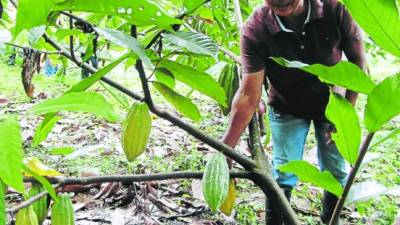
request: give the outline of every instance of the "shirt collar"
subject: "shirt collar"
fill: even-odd
[[[275,34],[281,31],[288,32],[293,32],[293,31],[285,27],[280,18],[274,13],[269,9],[264,18],[264,22],[266,25],[271,34]],[[324,16],[323,7],[323,3],[319,0],[308,0],[308,10],[306,19],[304,24],[306,24],[312,20],[317,19],[323,18]]]

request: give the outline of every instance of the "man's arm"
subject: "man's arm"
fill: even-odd
[[[262,87],[264,79],[264,70],[257,72],[244,74],[241,84],[233,100],[230,115],[230,119],[229,123],[228,128],[222,140],[226,144],[231,147],[234,148],[240,138],[241,134],[247,126],[251,119],[258,106],[262,93]]]
[[[353,63],[360,67],[363,71],[367,72],[368,68],[366,58],[364,46],[363,37],[361,29],[351,16],[350,14],[343,5],[339,3],[339,13],[341,16],[340,28],[342,33],[343,40],[342,45],[343,50],[348,60]],[[346,97],[349,101],[355,105],[357,97],[357,93],[353,92],[354,91],[347,90]]]

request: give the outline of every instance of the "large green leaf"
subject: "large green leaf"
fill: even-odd
[[[111,122],[116,122],[120,119],[118,114],[114,110],[111,104],[108,103],[104,98],[104,97],[96,93],[78,92],[72,92],[55,99],[50,99],[40,103],[32,107],[31,112],[36,114],[55,113],[61,111],[84,112],[92,113],[98,116],[106,119]]]
[[[229,170],[226,158],[222,153],[218,152],[207,162],[202,181],[203,193],[204,197],[208,204],[211,210],[214,212],[221,207],[225,200],[228,194],[229,182]]]
[[[184,48],[187,50],[196,54],[207,55],[216,58],[218,57],[218,51],[219,51],[218,47],[212,40],[212,39],[201,33],[188,31],[186,32],[180,32],[164,34],[164,38],[168,40],[170,42],[176,45]]]
[[[182,20],[180,20],[170,17],[155,1],[147,0],[118,0],[114,1],[106,0],[87,0],[83,1],[79,0],[65,0],[61,1],[56,1],[54,8],[55,11],[71,10],[74,11],[95,12],[115,15],[126,19],[136,25],[141,26],[153,25],[155,24],[161,27],[166,28],[170,28],[171,25],[178,24],[182,24]]]
[[[16,20],[15,34],[17,34],[24,29],[29,29],[38,26],[47,24],[47,17],[49,14],[53,5],[54,0],[34,0],[36,1],[28,0],[19,0],[18,3],[17,17]]]
[[[391,53],[396,56],[400,57],[400,19],[395,0],[343,0],[347,8],[350,12],[352,16],[358,23],[372,38],[377,44],[387,51]]]
[[[164,67],[171,71],[176,79],[182,82],[201,93],[210,97],[214,99],[221,105],[226,106],[227,104],[226,100],[226,96],[223,89],[211,76],[204,72],[191,68],[191,67],[167,60],[162,60],[159,65],[160,67]]]
[[[22,140],[20,129],[18,122],[15,118],[8,118],[1,122],[0,126],[0,178],[4,183],[13,188],[18,192],[23,193],[25,189],[23,184],[22,167],[23,163]]]
[[[177,24],[182,24],[183,20],[176,19],[169,16],[156,2],[149,0],[136,0],[138,1],[124,0],[113,1],[105,0],[87,0],[83,1],[79,0],[18,0],[17,22],[15,31],[17,35],[21,30],[33,28],[33,27],[47,24],[47,18],[51,11],[77,11],[101,13],[114,15],[126,19],[133,24],[140,26],[154,25],[155,24],[161,27],[172,30],[170,25]]]
[[[279,167],[279,170],[283,172],[292,173],[299,177],[300,180],[304,182],[308,182],[319,187],[321,187],[337,196],[341,196],[343,192],[343,188],[337,179],[328,171],[320,172],[317,167],[305,161],[299,160],[295,160]]]
[[[58,116],[56,116],[52,113],[50,114],[46,114],[44,119],[37,128],[34,135],[32,143],[32,147],[37,147],[42,141],[46,140],[46,139],[48,135],[51,131],[55,125],[62,117]]]
[[[167,86],[159,82],[153,82],[153,85],[156,90],[169,102],[177,109],[177,111],[181,113],[191,119],[195,121],[199,121],[201,118],[200,112],[195,104],[193,104],[191,100],[175,92]]]
[[[155,76],[157,80],[158,81],[169,87],[170,89],[174,89],[176,84],[175,79],[173,75],[168,69],[164,68],[160,67],[162,68],[157,68],[155,72]]]
[[[122,32],[117,30],[95,28],[96,31],[106,39],[119,46],[130,49],[137,54],[142,61],[150,68],[153,68],[153,65],[151,61],[147,56],[143,47],[137,39]]]
[[[300,62],[294,61],[289,61],[283,58],[273,58],[274,61],[283,66],[301,69],[313,75],[317,76],[324,82],[331,84],[337,85],[356,92],[367,94],[371,92],[376,85],[367,74],[362,71],[359,67],[350,62],[346,61],[342,61],[335,65],[331,67],[319,64],[308,65]]]
[[[390,194],[390,191],[394,189],[392,188],[388,188],[383,185],[378,183],[375,181],[365,181],[367,182],[357,183],[352,185],[345,202],[345,205],[348,206],[355,203],[360,202],[368,201],[369,199],[376,198],[382,195],[386,194]]]
[[[335,143],[339,151],[344,158],[352,165],[354,165],[357,159],[358,155],[359,146],[361,142],[361,130],[357,114],[354,108],[350,102],[341,96],[333,93],[331,93],[328,105],[325,113],[327,118],[335,125],[336,129],[336,133],[332,133],[332,139]]]
[[[84,91],[86,90],[99,80],[106,75],[122,62],[127,58],[128,58],[130,54],[125,54],[113,62],[109,64],[103,68],[98,70],[98,71],[80,82],[72,87],[65,93],[78,92]]]
[[[199,6],[204,5],[202,4],[206,1],[204,0],[184,0],[183,5],[184,3],[185,10],[187,14],[190,14],[194,12]]]
[[[1,179],[0,180],[0,224],[3,225],[7,224],[6,217],[5,199],[5,192],[6,187],[4,183],[3,183]]]
[[[400,73],[398,74],[387,78],[376,87],[371,93],[368,97],[365,113],[365,124],[369,132],[374,132],[378,130],[387,122],[394,117],[400,114]]]

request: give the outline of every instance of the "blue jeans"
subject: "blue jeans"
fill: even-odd
[[[269,116],[272,135],[273,149],[273,161],[274,175],[279,185],[283,186],[294,187],[299,179],[293,174],[281,172],[277,169],[279,166],[287,163],[292,160],[302,160],[306,138],[312,121],[308,119],[299,118],[289,114],[283,114],[271,108]],[[315,136],[317,141],[318,157],[319,166],[322,171],[329,170],[343,186],[345,184],[348,173],[348,166],[334,144],[327,144],[328,140],[325,135],[329,127],[329,123],[322,121],[313,121],[315,132]]]

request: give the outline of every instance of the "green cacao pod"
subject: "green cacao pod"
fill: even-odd
[[[48,212],[48,197],[47,195],[45,196],[39,200],[34,202],[32,205],[34,211],[37,217],[39,225],[43,223],[43,222],[47,216]],[[33,197],[46,190],[44,188],[41,184],[37,183],[33,183],[31,189],[30,189],[28,194],[29,198]]]
[[[229,168],[225,156],[221,153],[217,153],[207,162],[202,181],[203,195],[211,210],[215,212],[219,209],[224,202],[227,197],[228,193],[229,181]]]
[[[222,110],[224,115],[227,115],[230,111],[233,99],[239,87],[240,82],[239,79],[238,66],[235,64],[229,64],[227,65],[226,65],[220,76],[218,81],[221,86],[224,90],[225,91],[228,105],[228,107],[226,107],[220,106]]]
[[[38,220],[36,215],[34,211],[32,206],[29,206],[29,207],[19,210],[16,216],[16,225],[38,225]]]
[[[123,125],[122,138],[122,145],[123,149],[128,161],[133,161],[145,151],[148,141],[151,129],[151,119],[149,111],[147,104],[143,103],[135,103],[129,113]]]
[[[68,194],[60,194],[59,197],[59,201],[54,203],[51,212],[51,224],[54,225],[74,225],[74,212],[73,205],[71,199]]]

